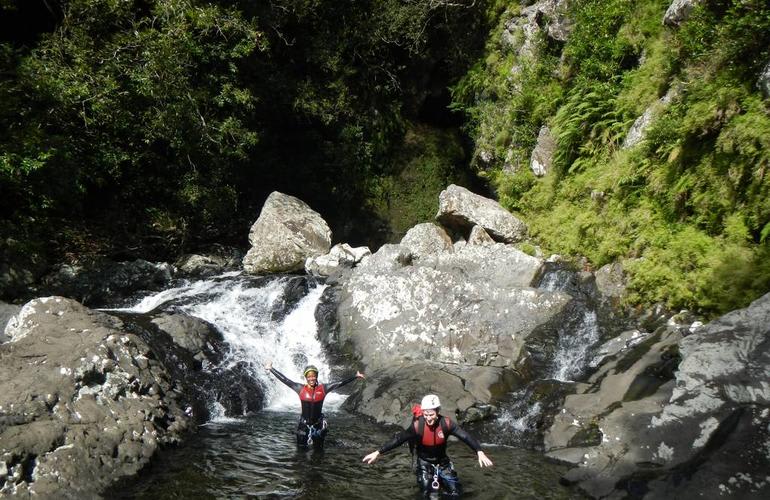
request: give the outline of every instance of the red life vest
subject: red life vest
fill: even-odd
[[[420,436],[421,441],[419,442],[424,446],[439,446],[443,444],[447,441],[450,424],[448,418],[440,415],[440,418],[436,425],[432,428],[425,423],[424,417],[421,417],[414,421],[415,432]]]
[[[320,402],[324,400],[326,395],[324,385],[319,383],[315,388],[305,385],[299,393],[299,396],[302,401],[313,402]]]

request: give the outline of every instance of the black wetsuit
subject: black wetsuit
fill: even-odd
[[[301,403],[301,414],[297,429],[297,445],[303,447],[312,445],[317,448],[322,448],[327,430],[327,424],[322,412],[324,399],[328,393],[355,380],[357,375],[341,381],[325,384],[318,384],[314,387],[298,382],[294,382],[272,367],[271,372],[283,383],[292,389],[299,395]]]
[[[439,483],[443,486],[445,493],[451,496],[459,496],[461,492],[460,482],[446,451],[448,436],[454,435],[476,452],[481,450],[480,443],[449,418],[440,415],[433,426],[428,426],[423,417],[414,420],[412,424],[377,450],[382,454],[391,450],[408,441],[416,446],[417,462],[415,470],[418,484],[426,495],[436,490]]]

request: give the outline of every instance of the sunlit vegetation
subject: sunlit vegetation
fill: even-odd
[[[757,86],[758,77],[770,58],[770,6],[760,1],[704,1],[678,29],[662,26],[669,0],[577,0],[570,2],[573,30],[557,64],[548,41],[540,38],[535,58],[521,60],[501,39],[510,10],[491,33],[486,55],[455,88],[455,108],[465,110],[470,119],[469,133],[476,138],[477,158],[485,151],[495,158],[487,164],[475,164],[497,189],[501,202],[527,219],[539,243],[551,252],[586,256],[595,267],[621,259],[631,278],[631,303],[662,303],[674,308],[689,308],[708,314],[743,306],[770,289],[770,213],[768,167],[770,163],[770,105]],[[552,171],[543,178],[535,178],[527,164],[539,126],[548,124],[557,139]],[[652,106],[656,112],[643,141],[630,149],[622,146],[633,121]],[[527,66],[514,75],[502,70],[501,66]]]

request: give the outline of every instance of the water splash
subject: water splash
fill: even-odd
[[[559,329],[559,337],[552,365],[551,378],[565,382],[578,379],[586,369],[592,347],[598,342],[600,338],[596,311],[590,310],[584,310],[579,315],[576,322],[568,321],[565,326]]]
[[[157,309],[174,312],[182,312],[209,322],[217,327],[230,349],[223,364],[245,363],[264,389],[267,409],[297,409],[297,395],[266,372],[265,365],[271,360],[274,367],[293,380],[302,381],[302,367],[310,362],[319,368],[319,380],[326,381],[330,371],[329,365],[317,336],[315,309],[327,285],[309,284],[307,293],[285,314],[280,314],[285,306],[288,292],[293,291],[292,280],[303,279],[298,277],[253,278],[234,272],[207,279],[183,283],[178,286],[141,299],[136,305],[118,310],[137,313],[146,313]],[[326,408],[332,410],[339,406],[346,397],[332,393],[327,397]],[[216,416],[216,407],[212,414]]]

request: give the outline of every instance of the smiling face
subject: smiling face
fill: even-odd
[[[426,424],[430,426],[434,425],[436,423],[438,415],[437,411],[435,409],[431,409],[429,410],[424,410],[423,409],[422,414],[425,419]]]
[[[309,371],[306,375],[306,381],[307,385],[311,387],[315,387],[317,384],[317,373],[313,371]]]

